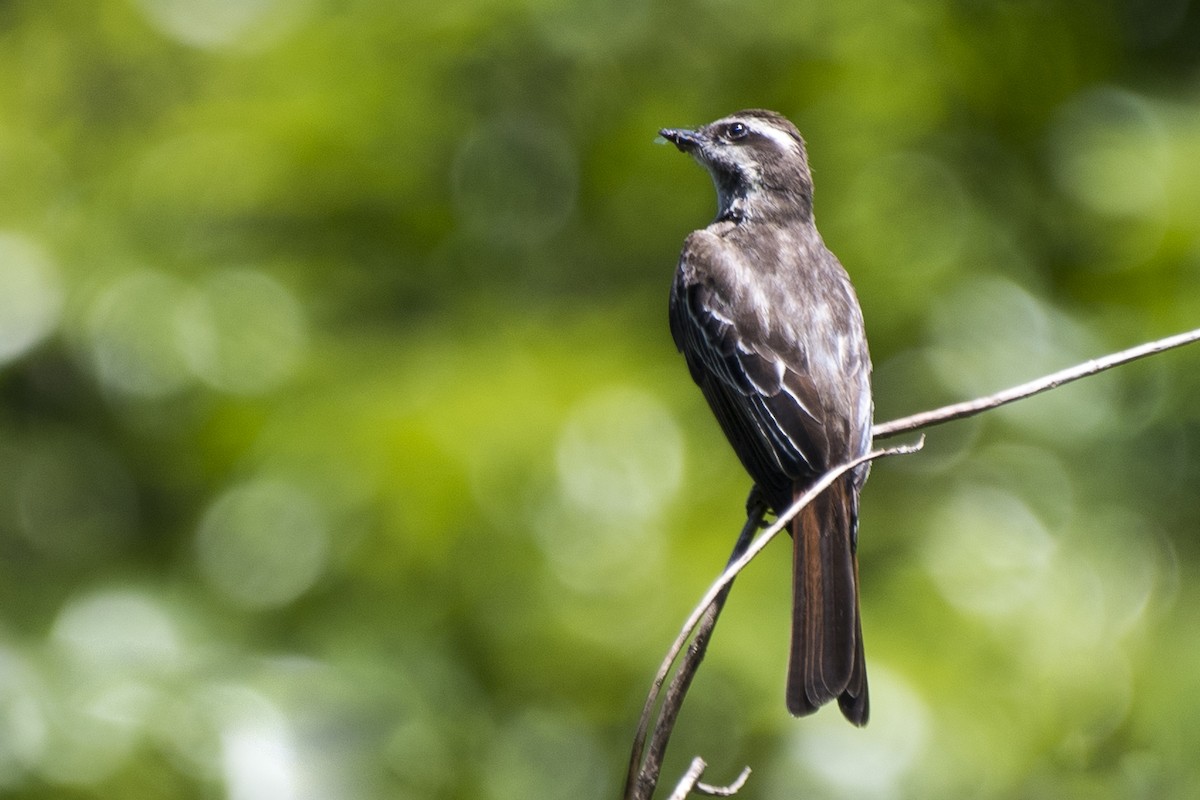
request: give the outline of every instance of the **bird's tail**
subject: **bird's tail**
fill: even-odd
[[[786,694],[788,710],[795,716],[807,715],[836,698],[844,716],[857,726],[865,725],[869,714],[868,692],[859,613],[854,528],[856,521],[856,492],[849,475],[830,486],[799,513],[794,522],[793,609],[791,649]]]

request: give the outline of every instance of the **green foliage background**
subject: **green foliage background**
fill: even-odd
[[[1187,2],[822,2],[466,0],[441,4],[300,0],[8,0],[0,9],[0,795],[13,798],[615,798],[638,707],[663,649],[722,562],[738,528],[747,483],[673,350],[665,324],[666,291],[682,237],[713,214],[708,178],[682,155],[651,143],[659,126],[700,124],[739,108],[763,105],[789,114],[808,137],[820,227],[855,279],[869,322],[880,420],[980,394],[1200,322],[1200,13]],[[741,580],[680,723],[667,775],[702,753],[716,782],[756,769],[742,797],[1185,797],[1200,794],[1200,599],[1195,588],[1200,467],[1200,354],[1181,350],[931,434],[924,454],[877,465],[865,495],[860,566],[874,721],[858,732],[829,711],[797,722],[782,707],[789,557],[779,542]]]

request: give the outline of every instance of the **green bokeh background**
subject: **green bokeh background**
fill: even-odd
[[[819,227],[858,285],[872,343],[880,420],[985,393],[1094,356],[1200,324],[1200,10],[1186,0],[1080,3],[461,0],[444,4],[301,0],[12,0],[0,3],[0,790],[4,798],[467,799],[615,798],[640,702],[665,646],[725,559],[749,486],[669,341],[665,296],[682,236],[711,218],[714,195],[701,169],[652,139],[660,126],[699,124],[749,105],[776,108],[795,120],[810,142]],[[700,753],[715,783],[754,767],[744,798],[1185,797],[1200,795],[1200,546],[1200,353],[1182,350],[932,433],[923,454],[878,464],[865,492],[860,559],[874,720],[860,732],[829,711],[797,722],[783,710],[789,556],[778,542],[741,578],[673,740],[668,780]]]

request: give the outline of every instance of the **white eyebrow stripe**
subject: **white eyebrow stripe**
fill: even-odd
[[[748,126],[755,132],[776,142],[779,146],[785,150],[797,150],[797,143],[793,137],[787,133],[769,125],[762,125],[754,123],[749,123]]]

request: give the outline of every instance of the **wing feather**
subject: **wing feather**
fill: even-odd
[[[686,284],[678,279],[673,289],[670,313],[672,331],[676,344],[685,357],[694,380],[699,384],[741,461],[757,484],[764,488],[777,511],[791,503],[791,491],[796,480],[817,475],[826,467],[829,454],[828,436],[821,418],[817,398],[806,377],[790,365],[806,363],[804,353],[790,353],[785,357],[738,329],[728,315],[722,312],[717,296],[702,284]]]

